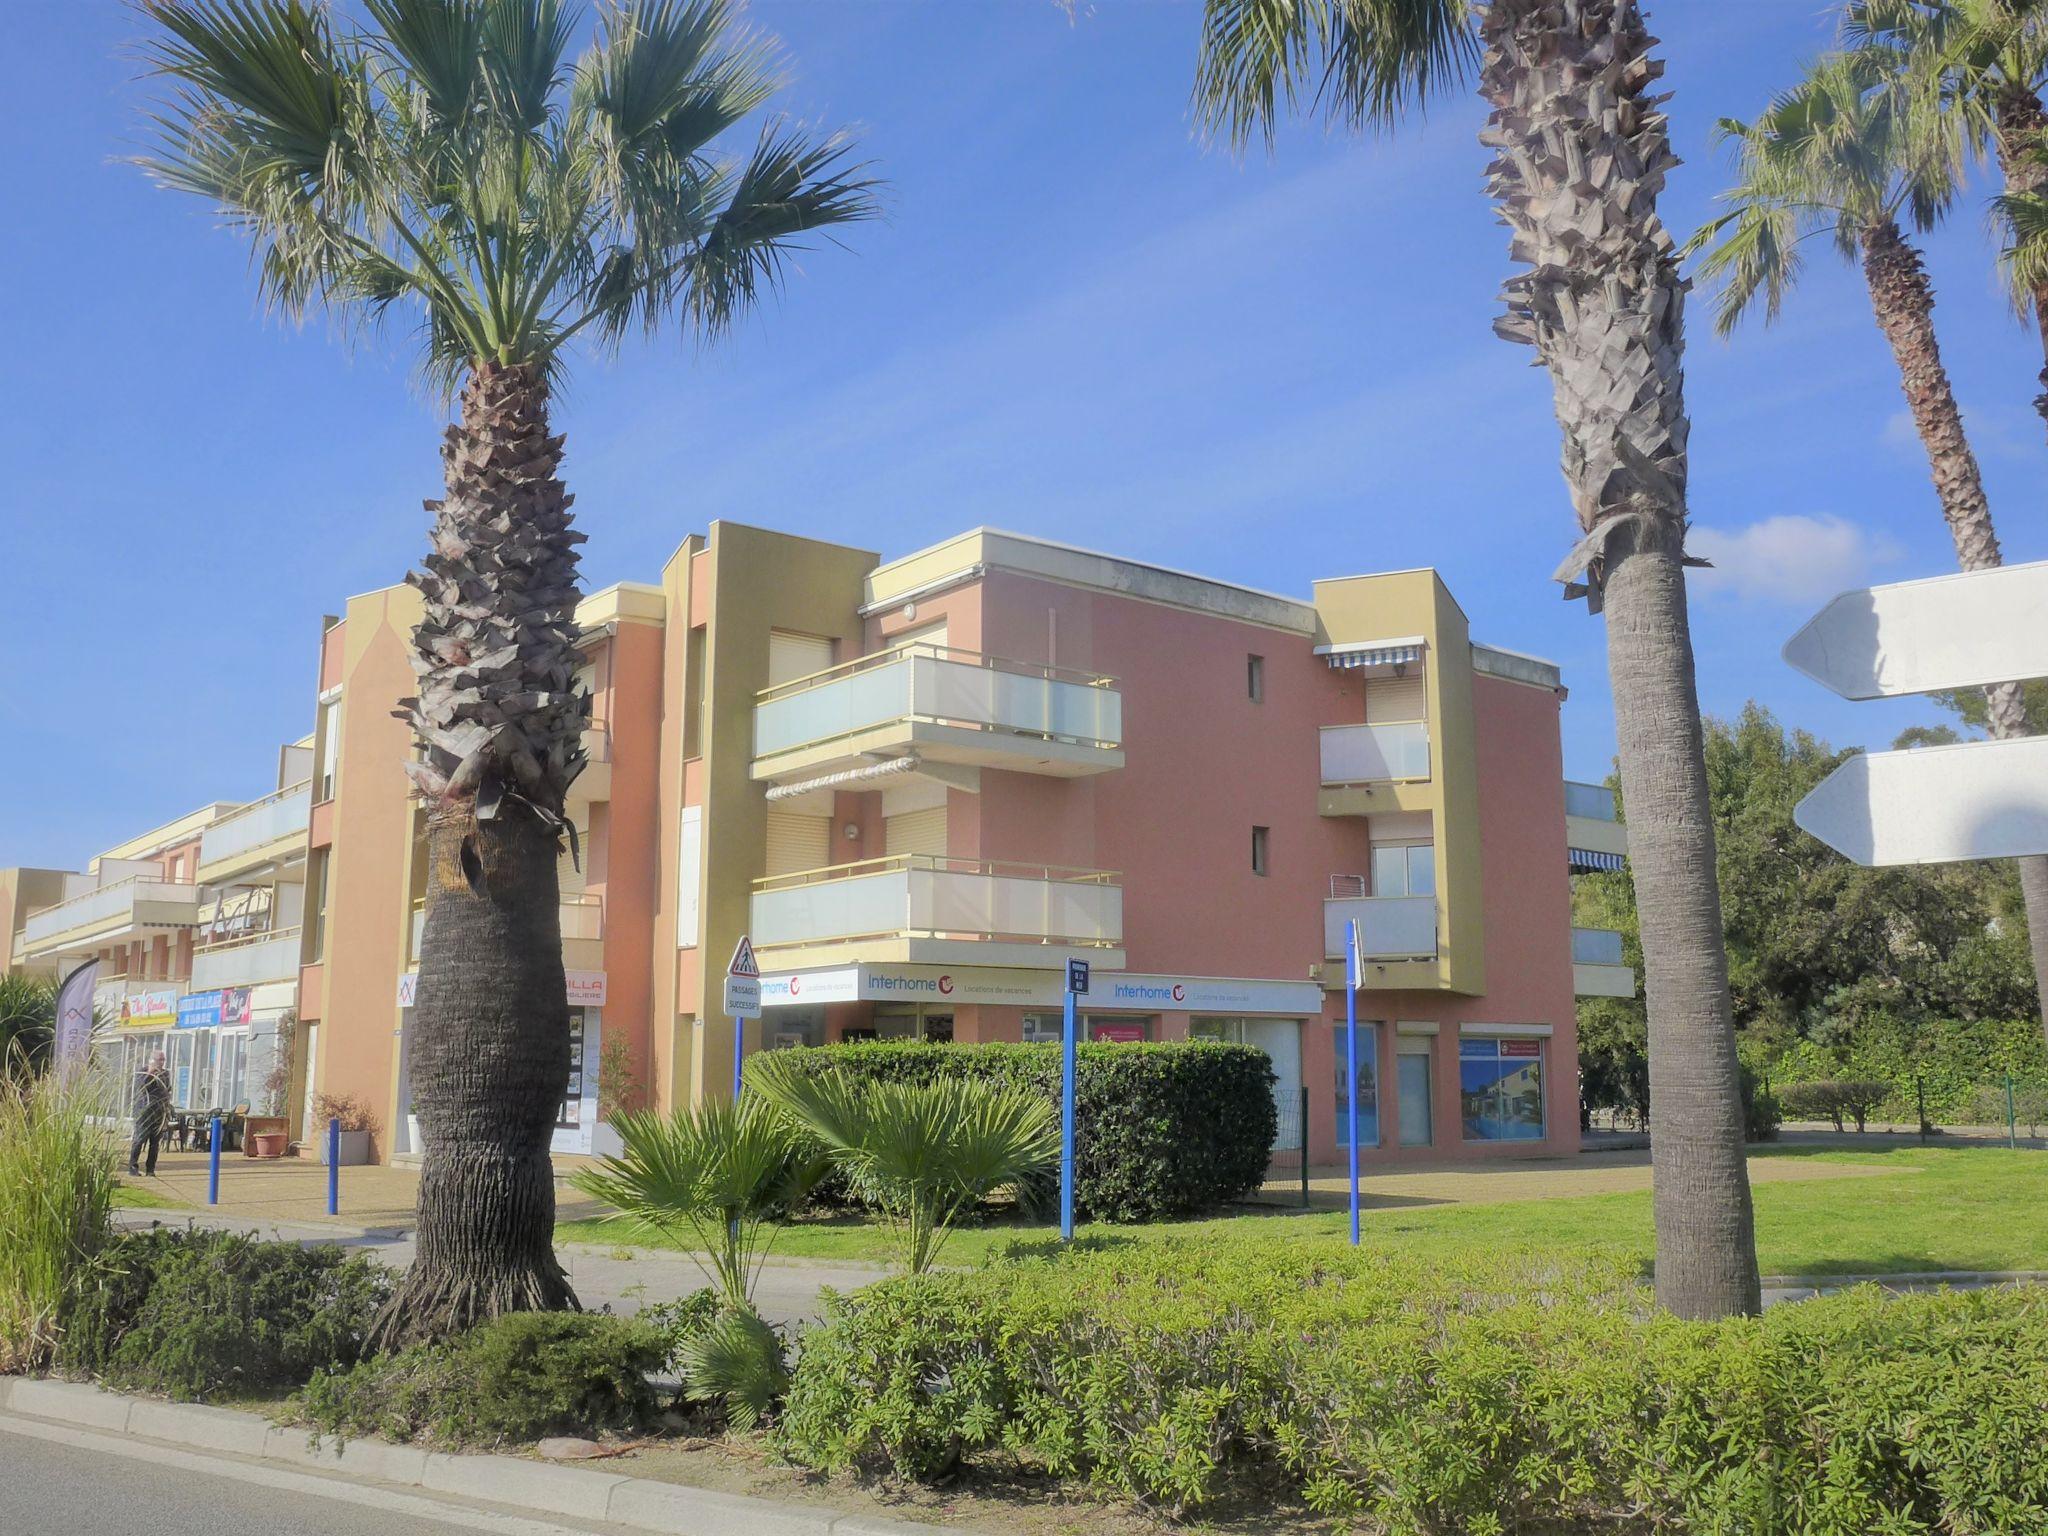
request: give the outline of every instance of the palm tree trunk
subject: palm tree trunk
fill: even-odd
[[[553,1252],[555,1201],[549,1142],[569,1076],[568,1010],[561,946],[556,863],[566,789],[582,765],[580,740],[589,700],[574,691],[578,544],[556,469],[562,440],[548,434],[546,382],[533,368],[480,364],[469,379],[443,449],[447,497],[439,504],[425,569],[408,578],[421,590],[425,612],[413,638],[419,697],[403,701],[424,752],[406,767],[427,803],[427,900],[411,1038],[411,1090],[425,1140],[415,1260],[373,1330],[380,1349],[441,1337],[510,1310],[575,1308],[577,1300]]]
[[[1866,231],[1862,239],[1864,272],[1877,320],[1893,352],[1914,424],[1924,446],[1938,497],[1962,568],[1967,572],[1998,567],[2003,560],[1980,474],[1941,355],[1933,322],[1934,294],[1920,256],[1895,225],[1889,222]],[[2044,1037],[2048,1037],[2048,881],[2048,857],[2032,856],[2018,861]],[[1995,738],[2008,739],[2032,734],[2019,685],[2003,684],[1986,689],[1989,725]]]
[[[1593,601],[1605,607],[1621,772],[1646,976],[1658,1300],[1681,1316],[1714,1317],[1760,1309],[1739,1080],[1683,567],[1687,430],[1682,367],[1684,285],[1654,203],[1674,159],[1651,86],[1662,72],[1633,0],[1494,0],[1483,13],[1482,91],[1493,109],[1482,140],[1496,150],[1489,185],[1512,232],[1511,255],[1531,267],[1508,281],[1500,335],[1534,345],[1550,374]]]
[[[2048,166],[2037,157],[2048,144],[2048,115],[2035,91],[2013,84],[1998,93],[1992,139],[2006,194],[2042,194],[2048,191]],[[2043,349],[2044,361],[2037,378],[2041,390],[2034,399],[2034,407],[2048,425],[2048,284],[2037,285],[2030,294],[2030,305]]]

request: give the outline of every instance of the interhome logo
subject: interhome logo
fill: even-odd
[[[1186,996],[1186,987],[1178,982],[1170,985],[1148,985],[1119,982],[1113,986],[1112,996],[1115,1000],[1149,1002],[1171,1001],[1177,1003],[1184,1001]]]
[[[893,976],[885,973],[870,976],[870,985],[878,992],[920,992],[950,995],[954,988],[953,978],[948,973],[937,978]]]

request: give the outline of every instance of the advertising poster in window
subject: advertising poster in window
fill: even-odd
[[[550,1148],[557,1153],[590,1153],[593,1147],[598,1108],[597,1056],[601,1031],[599,1010],[573,1007],[569,1010],[569,1075]]]

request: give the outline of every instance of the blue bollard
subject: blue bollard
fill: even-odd
[[[338,1214],[338,1176],[340,1141],[340,1127],[338,1118],[331,1118],[328,1127],[327,1150],[328,1174],[327,1213],[331,1216]]]
[[[1062,1048],[1060,1190],[1060,1235],[1062,1243],[1071,1243],[1074,1234],[1076,1164],[1076,1125],[1077,1027],[1074,992],[1070,989],[1064,994]]]
[[[218,1205],[222,1133],[222,1122],[219,1114],[211,1116],[209,1141],[210,1147],[208,1205]]]

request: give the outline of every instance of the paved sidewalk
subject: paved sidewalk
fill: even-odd
[[[584,1307],[630,1315],[647,1304],[675,1299],[709,1283],[695,1262],[687,1254],[627,1247],[558,1244],[557,1252]],[[404,1224],[369,1226],[354,1222],[319,1219],[275,1220],[226,1207],[216,1209],[121,1208],[115,1213],[118,1224],[131,1229],[192,1224],[215,1229],[252,1233],[269,1240],[332,1244],[371,1255],[395,1268],[409,1266],[414,1254],[411,1210],[403,1211]],[[762,1269],[755,1291],[756,1307],[768,1321],[781,1324],[815,1320],[821,1314],[824,1290],[850,1291],[885,1277],[889,1271],[879,1266],[772,1259]]]

